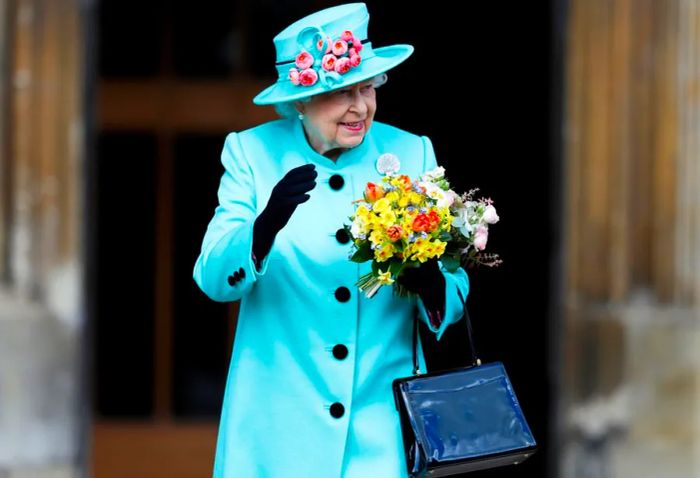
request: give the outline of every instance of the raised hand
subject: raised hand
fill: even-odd
[[[309,193],[316,185],[315,180],[318,174],[313,164],[308,164],[291,169],[273,188],[268,203],[255,222],[253,234],[253,252],[259,263],[269,252],[276,235],[288,222],[299,204],[307,201],[310,197]]]

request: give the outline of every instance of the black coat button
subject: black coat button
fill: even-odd
[[[235,271],[233,275],[235,281],[239,281],[241,277],[241,275],[239,271]]]
[[[350,298],[350,292],[348,288],[343,286],[340,287],[335,290],[335,296],[338,301],[343,302],[347,302]]]
[[[337,174],[334,174],[330,179],[329,183],[331,188],[335,190],[338,190],[342,188],[344,184],[344,180],[342,176]]]
[[[234,286],[236,282],[236,281],[233,275],[229,275],[227,279],[228,283],[230,286]]]
[[[339,243],[344,244],[348,243],[350,241],[350,237],[347,231],[343,228],[339,229],[338,229],[335,235],[336,239]]]
[[[245,276],[245,270],[241,267],[240,269],[239,267],[239,272],[240,278],[244,278]]]
[[[335,418],[339,418],[343,416],[344,412],[344,407],[341,403],[337,402],[336,402],[331,405],[330,410],[330,414]]]
[[[333,347],[333,351],[332,351],[335,358],[339,360],[342,360],[346,358],[348,354],[348,350],[346,346],[342,344],[338,344]]]

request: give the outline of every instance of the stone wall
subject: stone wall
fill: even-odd
[[[81,4],[78,0],[0,0],[0,176],[0,478],[63,478],[83,475],[86,440],[86,418],[89,411],[82,379],[85,354],[83,340],[85,326],[82,227],[84,217],[82,200],[84,140],[83,55]]]
[[[563,478],[653,477],[688,478],[700,476],[700,252],[700,18],[700,0],[574,0],[570,2],[566,64],[566,120],[563,130],[565,149],[565,277],[560,378],[560,437],[563,444],[559,470]]]

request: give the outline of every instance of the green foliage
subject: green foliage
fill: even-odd
[[[371,244],[368,241],[361,244],[353,255],[350,260],[354,262],[361,263],[371,260],[375,257],[371,248]]]
[[[460,266],[460,258],[452,256],[453,255],[444,254],[440,259],[442,263],[446,270],[452,273],[456,271]]]

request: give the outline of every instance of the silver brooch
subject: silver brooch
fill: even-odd
[[[399,172],[400,166],[400,162],[398,158],[395,154],[389,153],[385,153],[380,156],[377,160],[376,164],[376,168],[379,173],[385,175],[393,175]]]

